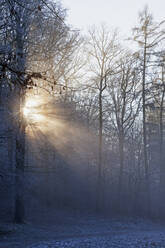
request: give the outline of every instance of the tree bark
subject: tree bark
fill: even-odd
[[[150,186],[149,177],[148,164],[147,147],[147,138],[146,121],[146,90],[145,86],[146,78],[146,67],[147,49],[147,31],[145,26],[144,40],[144,44],[143,65],[143,70],[142,87],[142,101],[143,119],[143,141],[144,157],[144,161],[145,177],[145,181],[146,195],[147,215],[150,215]]]
[[[100,84],[99,101],[99,138],[98,155],[98,171],[97,188],[97,192],[96,207],[96,211],[99,212],[101,211],[103,203],[103,185],[102,179],[103,181],[102,174],[102,149],[103,129],[103,119],[102,102],[102,80],[101,78]]]

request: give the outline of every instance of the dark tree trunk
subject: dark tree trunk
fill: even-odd
[[[159,154],[160,172],[160,198],[161,196],[160,203],[160,216],[161,216],[165,214],[164,208],[165,192],[165,167],[164,163],[163,148],[164,147],[163,140],[163,113],[164,101],[165,93],[164,76],[164,69],[162,66],[162,76],[163,90],[161,99],[160,108],[160,118],[159,122],[160,130],[160,141],[159,145],[160,147]]]
[[[147,30],[145,30],[144,50],[143,59],[143,70],[142,87],[142,101],[143,119],[143,138],[144,156],[144,162],[145,176],[145,180],[146,198],[146,207],[147,215],[150,215],[150,183],[149,179],[148,162],[147,145],[147,137],[146,120],[146,67],[147,49]]]
[[[102,142],[103,136],[102,138],[103,132],[102,134],[103,126],[103,120],[102,115],[103,117],[102,104],[102,79],[100,82],[99,103],[99,138],[98,155],[98,170],[97,187],[97,192],[96,207],[96,211],[99,212],[101,211],[103,203],[103,187],[102,168]]]
[[[25,216],[24,205],[24,168],[25,150],[25,127],[24,122],[21,111],[20,112],[20,119],[19,124],[18,131],[16,135],[16,152],[15,156],[16,164],[16,184],[15,203],[15,210],[14,221],[17,223],[24,223]]]

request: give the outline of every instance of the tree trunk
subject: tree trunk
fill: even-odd
[[[144,155],[144,159],[145,177],[145,181],[146,195],[147,215],[151,214],[150,213],[150,187],[149,176],[148,165],[147,148],[147,139],[146,122],[146,97],[145,90],[146,72],[146,64],[147,46],[147,31],[145,31],[145,37],[144,48],[144,52],[143,59],[144,57],[143,66],[143,70],[142,87],[142,98],[143,120],[143,139]]]
[[[25,95],[25,91],[23,87],[17,86],[18,85],[16,82],[15,97],[16,108],[15,110],[18,114],[16,126],[16,180],[16,186],[15,211],[15,215],[14,219],[16,223],[23,223],[24,221],[24,170],[25,148],[25,124],[23,115],[22,110],[23,104],[24,106]],[[25,31],[21,22],[17,17],[16,22],[16,59],[17,67],[18,71],[23,72],[25,71],[25,64],[26,58],[24,52],[24,33]],[[21,13],[22,9],[18,7],[18,11],[20,14],[21,17]],[[22,79],[23,81],[23,77],[22,75]]]
[[[123,175],[124,159],[124,138],[123,131],[120,135],[119,133],[119,158],[120,162],[119,177],[118,190],[118,194],[119,200],[118,198],[119,206],[119,211],[121,211],[122,207],[122,195],[123,189],[122,191],[123,183]]]
[[[24,209],[24,169],[25,149],[25,126],[23,116],[21,109],[20,108],[19,119],[19,124],[16,135],[16,149],[15,153],[16,167],[16,184],[15,203],[15,212],[14,221],[19,224],[24,223],[25,212]]]
[[[96,207],[96,211],[99,212],[101,211],[103,203],[103,193],[102,170],[102,139],[103,133],[102,135],[103,127],[103,122],[102,115],[103,117],[102,106],[102,79],[100,85],[100,86],[99,101],[99,138],[98,155],[98,170],[97,187],[97,192]]]
[[[163,91],[161,100],[160,111],[160,118],[159,122],[160,130],[160,148],[159,153],[160,171],[160,198],[161,196],[160,203],[160,215],[164,214],[164,205],[163,203],[165,199],[164,194],[165,196],[165,170],[163,154],[163,109],[165,93],[164,76],[164,69],[162,66],[162,75]]]

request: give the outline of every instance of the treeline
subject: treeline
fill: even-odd
[[[0,90],[1,117],[0,132],[1,141],[0,146],[1,158],[0,162],[1,188],[1,195],[2,217],[10,216],[17,222],[23,222],[24,218],[24,175],[25,153],[25,136],[26,122],[23,113],[25,98],[26,93],[42,87],[42,85],[47,85],[45,90],[49,92],[51,91],[59,94],[63,85],[63,81],[69,70],[70,61],[73,53],[79,44],[78,35],[77,31],[72,31],[65,23],[65,19],[66,11],[60,4],[52,1],[42,1],[2,0],[0,7]],[[40,80],[39,84],[36,83]]]
[[[95,195],[96,199],[95,206],[97,211],[105,210],[111,212],[134,214],[140,214],[148,216],[164,216],[164,184],[165,180],[164,167],[164,126],[165,122],[164,115],[164,87],[165,53],[164,48],[165,32],[164,21],[157,23],[149,12],[148,8],[145,8],[139,15],[137,27],[134,27],[132,33],[128,39],[135,47],[133,50],[123,47],[119,34],[115,31],[110,30],[104,25],[90,29],[84,42],[85,46],[82,58],[84,61],[85,74],[84,78],[79,80],[83,94],[75,93],[74,99],[78,110],[86,121],[86,125],[88,132],[95,130],[95,134],[97,137],[97,147],[92,159],[95,161],[96,170]]]
[[[37,0],[39,1],[2,0],[0,11],[2,17],[0,23],[0,113],[3,117],[0,127],[0,142],[1,162],[0,175],[2,207],[9,206],[10,216],[14,216],[16,222],[24,222],[24,204],[25,200],[32,207],[37,195],[38,200],[50,207],[67,207],[88,208],[101,212],[105,211],[110,214],[132,214],[164,217],[165,191],[164,127],[165,67],[165,52],[164,48],[165,34],[164,21],[156,23],[146,7],[140,14],[137,27],[133,28],[133,32],[128,39],[130,44],[137,44],[133,50],[124,47],[118,33],[114,30],[110,30],[104,25],[91,28],[85,37],[65,23],[66,12],[61,5],[51,1]],[[47,129],[42,129],[38,122],[36,125],[29,124],[23,114],[22,109],[27,96],[39,95],[42,90],[51,97],[45,106],[40,106],[47,121],[40,124],[47,125]],[[44,168],[44,173],[33,171],[26,173],[27,164],[31,167]],[[28,136],[29,128],[33,129],[34,138]]]

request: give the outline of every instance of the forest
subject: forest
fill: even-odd
[[[143,6],[137,17],[137,25],[132,27],[132,31],[125,41],[116,27],[109,28],[106,24],[90,26],[86,35],[66,22],[67,10],[59,1],[47,0],[0,0],[0,248],[11,248],[68,247],[77,248],[82,247],[165,247],[165,240],[161,244],[148,238],[147,245],[140,244],[129,246],[123,239],[120,246],[116,243],[99,243],[89,229],[86,235],[79,231],[82,225],[86,231],[90,224],[95,226],[102,235],[112,226],[121,221],[121,232],[126,228],[124,223],[129,222],[130,227],[134,221],[141,227],[138,221],[142,221],[142,229],[147,229],[153,221],[162,225],[159,229],[165,231],[165,74],[165,19],[158,23],[154,18],[148,7]],[[50,227],[52,222],[56,226],[55,233],[61,235],[65,233],[70,237],[88,238],[88,241],[76,241],[64,244],[56,243],[32,246],[29,237],[14,241],[14,235],[18,236],[25,232],[33,234],[32,228],[36,225],[41,226],[46,223]],[[55,239],[51,227],[52,235],[40,232],[45,240]],[[78,231],[73,232],[63,229],[71,227],[76,230],[75,225],[80,225]],[[33,237],[33,241],[41,241],[43,237],[37,239]],[[136,240],[136,231],[135,236],[131,235],[131,239]],[[108,228],[99,229],[102,224]]]

